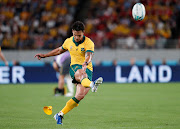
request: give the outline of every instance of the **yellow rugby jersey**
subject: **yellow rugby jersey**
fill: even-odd
[[[71,65],[77,64],[82,65],[85,61],[85,52],[94,52],[94,44],[91,40],[91,39],[85,36],[83,36],[83,40],[79,43],[75,42],[73,35],[72,37],[66,39],[63,44],[62,47],[62,49],[67,50],[69,51],[71,58]],[[93,70],[92,63],[92,62],[88,64],[87,68],[91,70],[91,71]]]

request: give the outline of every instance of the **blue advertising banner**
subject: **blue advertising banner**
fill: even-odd
[[[146,66],[148,65],[142,66],[137,66],[135,65],[131,67],[129,66],[125,66],[123,67],[117,66],[115,70],[116,78],[115,82],[116,81],[118,83],[129,83],[133,82],[144,83],[142,82],[146,83],[149,82],[153,83],[158,82],[162,83],[171,82],[179,82],[180,80],[180,66],[170,66],[166,65],[152,66]]]
[[[57,82],[56,72],[54,70],[51,65],[46,65],[42,66],[34,66],[32,67],[28,66],[22,67],[24,66],[15,66],[11,67],[3,66],[0,67],[0,84],[17,83],[27,83],[50,82]]]
[[[135,66],[111,66],[113,67],[98,66],[94,67],[93,78],[93,80],[101,76],[103,77],[105,82],[127,83],[137,82],[140,83],[149,83],[147,82],[153,83],[158,82],[162,83],[171,82],[180,82],[180,66],[170,66],[166,65],[152,66],[146,66],[148,65],[143,66],[139,66],[133,65]],[[15,66],[11,67],[3,66],[0,67],[0,84],[17,83],[26,83],[47,82],[57,82],[57,74],[51,65],[46,65],[42,66]]]

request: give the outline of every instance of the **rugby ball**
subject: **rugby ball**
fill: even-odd
[[[132,15],[134,20],[139,21],[143,20],[145,16],[145,12],[146,13],[144,5],[141,3],[137,3],[133,6],[132,11]]]

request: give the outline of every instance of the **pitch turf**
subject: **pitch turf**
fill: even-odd
[[[125,129],[127,128],[144,129],[148,128],[149,129],[159,128],[170,129],[180,128],[180,83],[154,84],[136,84],[138,83],[130,84],[125,84],[105,83],[99,88],[97,93],[91,93],[90,91],[83,101],[80,102],[79,106],[67,114],[64,118],[63,122],[64,126],[57,125],[55,120],[53,119],[53,115],[59,111],[65,104],[70,98],[62,97],[63,96],[57,97],[53,96],[53,89],[57,84],[43,84],[5,85],[0,85],[0,128],[5,129],[44,129],[65,128],[88,129],[112,129],[119,128]],[[49,116],[43,112],[43,107],[49,105],[53,106],[53,114]]]

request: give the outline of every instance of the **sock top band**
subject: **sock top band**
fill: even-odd
[[[77,104],[81,101],[78,100],[74,97],[72,98]]]

